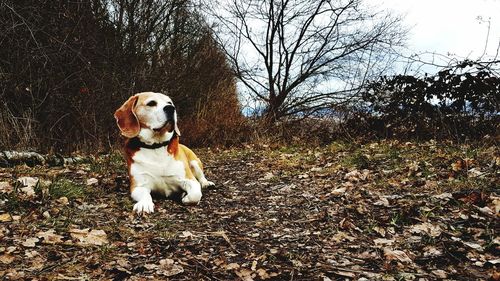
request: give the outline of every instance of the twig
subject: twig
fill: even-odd
[[[231,242],[225,232],[226,231],[219,231],[211,233],[222,237],[229,245],[234,251],[238,252],[234,245]]]
[[[231,248],[232,249],[238,253],[240,252],[236,249],[236,248],[232,243],[229,238],[226,234],[226,232],[222,230],[223,231],[209,232],[199,232],[201,235],[198,236],[217,236],[221,237],[228,243]]]
[[[60,262],[55,263],[51,265],[49,265],[43,268],[36,273],[37,277],[38,276],[42,273],[53,269],[64,265],[68,263],[74,259],[69,258],[65,260]]]

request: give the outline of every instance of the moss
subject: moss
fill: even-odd
[[[67,179],[59,179],[51,184],[49,187],[49,192],[50,196],[54,198],[67,197],[68,199],[72,199],[85,197],[86,193],[87,193],[84,186]]]
[[[372,163],[371,162],[366,155],[365,156],[361,150],[356,150],[352,155],[347,157],[343,161],[345,165],[350,167],[354,167],[358,169],[366,169],[370,167]]]

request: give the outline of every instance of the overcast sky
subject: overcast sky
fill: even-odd
[[[417,53],[426,52],[434,52],[446,55],[450,53],[458,57],[464,58],[477,59],[483,54],[485,47],[488,30],[488,21],[490,21],[490,32],[488,44],[484,58],[495,56],[500,42],[500,0],[384,0],[370,0],[366,3],[373,3],[380,2],[379,7],[385,9],[391,9],[398,13],[403,15],[406,25],[411,28],[408,43],[409,52]],[[483,18],[483,23],[477,18]]]

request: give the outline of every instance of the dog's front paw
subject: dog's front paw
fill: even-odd
[[[211,181],[206,180],[201,183],[202,188],[212,187],[215,186],[215,183]]]
[[[183,204],[196,205],[200,202],[202,195],[201,190],[191,190],[189,193],[185,194],[185,195],[182,199]]]
[[[133,210],[134,211],[138,213],[136,214],[149,213],[153,213],[154,211],[154,203],[150,200],[141,200],[134,205]]]

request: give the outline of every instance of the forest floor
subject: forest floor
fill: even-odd
[[[63,167],[29,166],[23,165],[0,169],[0,279],[9,280],[303,280],[500,280],[499,196],[500,152],[498,146],[484,144],[480,146],[430,142],[418,143],[385,141],[363,144],[335,143],[317,148],[252,146],[228,150],[207,149],[195,150],[203,161],[208,179],[217,183],[215,187],[205,190],[201,203],[196,206],[185,206],[172,199],[155,198],[155,213],[139,217],[132,212],[133,202],[129,196],[125,162],[119,154],[96,157],[86,163]]]

